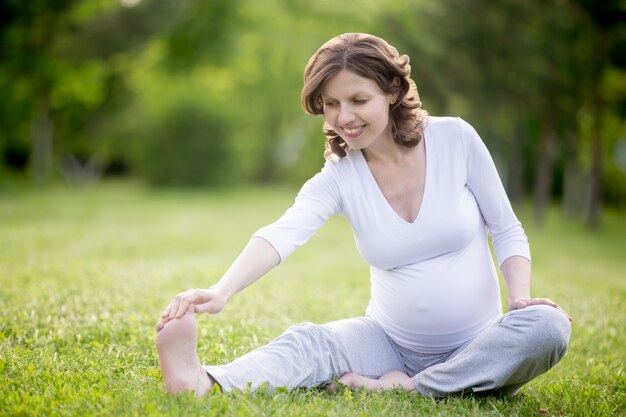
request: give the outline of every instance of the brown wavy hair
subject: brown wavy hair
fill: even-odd
[[[373,80],[384,93],[393,95],[396,99],[390,106],[390,118],[392,125],[392,135],[395,142],[402,146],[415,147],[423,139],[423,127],[428,113],[422,109],[416,85],[410,77],[409,56],[399,54],[395,48],[382,39],[372,35],[360,33],[346,33],[332,38],[320,47],[309,60],[304,71],[304,84],[301,96],[301,103],[305,112],[314,115],[323,114],[322,90],[328,80],[343,70],[348,70],[362,77]],[[323,130],[326,140],[324,157],[329,158],[333,153],[341,158],[346,156],[346,143],[325,121]]]

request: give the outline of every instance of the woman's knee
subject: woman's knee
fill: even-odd
[[[305,344],[310,346],[312,344],[318,344],[330,338],[331,336],[327,330],[321,325],[308,322],[303,322],[291,326],[283,333],[282,338],[288,338],[296,340],[300,344]]]
[[[319,331],[320,325],[308,322],[302,322],[289,326],[285,332],[286,333],[291,333],[304,334],[308,335],[317,333]]]
[[[564,355],[568,346],[571,330],[571,325],[569,320],[563,312],[556,308],[549,306],[540,305],[533,308],[539,316],[536,322],[537,328],[537,336],[542,339],[543,345],[556,355],[555,359],[557,363]]]

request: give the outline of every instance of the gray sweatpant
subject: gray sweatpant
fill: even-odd
[[[250,389],[255,390],[266,382],[268,389],[283,386],[288,388],[313,387],[330,382],[332,377],[349,371],[375,379],[391,371],[401,371],[413,377],[417,391],[422,395],[440,397],[457,393],[490,391],[513,395],[524,384],[556,365],[565,354],[570,336],[570,322],[557,308],[540,305],[509,312],[492,326],[464,345],[449,352],[438,354],[426,354],[413,352],[394,343],[377,323],[366,317],[352,318],[320,325],[305,323],[295,325],[267,345],[258,348],[223,366],[203,366],[225,391]]]

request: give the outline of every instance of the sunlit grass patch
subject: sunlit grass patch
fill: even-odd
[[[293,200],[293,190],[256,189],[214,192],[188,191],[151,191],[132,184],[108,184],[76,192],[59,189],[0,196],[0,415],[248,415],[315,416],[378,415],[401,416],[428,415],[585,415],[611,416],[625,413],[626,279],[626,217],[609,212],[601,229],[592,235],[581,225],[569,224],[552,211],[542,229],[525,222],[533,253],[533,294],[555,299],[575,317],[569,354],[554,370],[532,382],[515,398],[453,398],[436,401],[397,391],[379,394],[341,389],[332,395],[324,390],[220,394],[197,401],[190,395],[175,397],[164,395],[153,341],[154,325],[171,296],[188,288],[210,286],[220,275],[257,228],[277,218]],[[272,339],[290,325],[300,321],[323,322],[363,314],[369,295],[368,266],[358,257],[350,230],[343,218],[333,219],[305,246],[263,280],[236,296],[219,316],[199,316],[200,356],[206,363],[223,363]]]

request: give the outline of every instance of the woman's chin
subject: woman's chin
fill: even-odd
[[[359,150],[364,148],[365,147],[363,143],[359,141],[347,140],[344,139],[344,141],[347,145],[348,148],[352,150]]]

